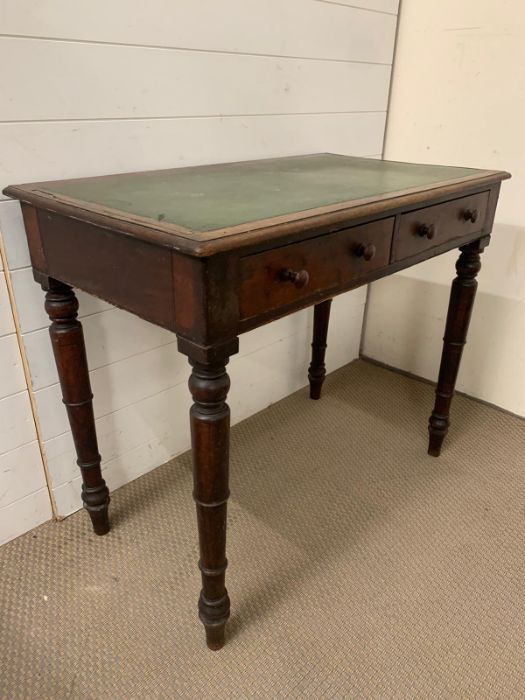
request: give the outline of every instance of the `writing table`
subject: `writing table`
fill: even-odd
[[[51,320],[50,335],[83,480],[82,498],[97,535],[108,533],[109,491],[102,477],[82,328],[77,318],[78,303],[72,288],[77,287],[177,334],[179,350],[188,356],[192,369],[188,384],[194,400],[190,415],[202,587],[199,599],[199,616],[205,627],[208,647],[218,650],[223,644],[230,603],[225,586],[226,514],[228,494],[229,423],[227,362],[238,350],[239,334],[302,308],[314,305],[314,328],[309,376],[311,397],[319,400],[325,372],[324,361],[331,297],[455,248],[461,249],[452,286],[434,409],[429,420],[429,454],[438,456],[449,425],[449,411],[476,290],[481,253],[489,242],[501,181],[509,176],[506,172],[391,162],[327,154],[302,156],[11,186],[4,193],[21,201],[34,276],[46,292],[46,309]]]

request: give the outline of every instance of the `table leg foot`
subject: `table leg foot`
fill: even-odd
[[[88,497],[87,489],[82,488],[82,497],[84,501],[84,507],[87,511],[90,517],[94,533],[100,536],[107,534],[110,530],[109,515],[109,495],[106,501],[100,505],[96,506],[87,504],[86,500]],[[106,494],[97,494],[97,497],[103,496]]]
[[[438,416],[433,413],[429,420],[429,439],[428,454],[437,458],[440,455],[443,442],[448,429],[448,419],[441,416]]]
[[[429,439],[428,454],[436,457],[440,455],[442,445],[449,428],[450,408],[453,396],[463,350],[465,344],[477,287],[476,276],[481,268],[480,255],[489,239],[484,238],[461,247],[461,253],[456,264],[457,275],[452,284],[446,324],[441,362],[436,390],[436,396],[434,408],[429,420]]]
[[[217,651],[221,649],[224,645],[225,641],[225,623],[220,625],[210,626],[205,626],[206,638],[206,643],[208,648],[213,651]]]
[[[222,599],[215,601],[208,601],[201,592],[199,600],[199,617],[203,623],[205,628],[206,642],[208,648],[215,651],[220,649],[224,646],[225,640],[225,636],[226,622],[229,616],[230,604],[229,598],[227,592]]]
[[[331,304],[332,300],[329,299],[314,306],[314,322],[312,346],[312,357],[308,372],[308,377],[310,385],[310,398],[316,400],[320,399],[322,387],[326,375],[325,358]]]

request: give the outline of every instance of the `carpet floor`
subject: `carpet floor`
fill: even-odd
[[[359,360],[329,375],[321,402],[310,401],[305,388],[234,427],[232,436],[228,587],[233,606],[225,648],[218,652],[207,651],[196,611],[199,580],[190,457],[187,453],[113,493],[111,508],[113,531],[101,539],[91,534],[86,513],[80,512],[59,523],[49,523],[0,548],[0,700],[91,699],[341,699],[522,699],[525,695],[525,421],[457,395],[451,430],[439,460],[426,455],[426,424],[434,393],[431,386]]]

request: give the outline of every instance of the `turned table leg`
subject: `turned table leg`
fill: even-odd
[[[325,378],[326,373],[325,362],[326,345],[332,299],[329,299],[314,306],[314,321],[312,346],[312,357],[308,372],[308,376],[310,384],[310,399],[320,399],[322,386]]]
[[[209,364],[190,361],[193,367],[189,383],[194,402],[190,412],[193,460],[194,498],[196,504],[200,551],[199,566],[202,578],[202,588],[198,602],[199,616],[205,627],[207,644],[210,649],[219,650],[224,644],[225,628],[230,612],[230,602],[225,585],[225,576],[227,561],[225,554],[228,489],[230,412],[226,400],[230,382],[225,367],[226,362]]]
[[[82,475],[82,498],[84,505],[90,516],[94,531],[98,535],[106,534],[109,530],[108,507],[110,499],[109,491],[101,474],[101,459],[98,449],[92,402],[93,396],[91,390],[82,327],[77,319],[78,303],[72,287],[50,278],[45,286],[47,290],[45,307],[51,321],[49,331],[61,386],[63,401],[66,407],[77,454],[77,462]]]
[[[429,420],[429,442],[428,453],[433,456],[439,456],[443,441],[448,431],[450,407],[453,396],[463,350],[465,344],[477,287],[476,277],[481,267],[480,254],[483,250],[487,240],[482,239],[460,247],[461,254],[456,264],[457,275],[452,284],[445,332],[442,356],[436,392],[435,406]]]

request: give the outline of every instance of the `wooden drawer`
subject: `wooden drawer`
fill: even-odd
[[[401,260],[409,257],[453,239],[481,231],[484,225],[488,201],[489,193],[485,192],[423,208],[401,215],[400,225],[394,237],[393,250],[393,261]]]
[[[244,319],[307,299],[322,291],[331,291],[350,286],[352,282],[374,270],[388,265],[393,231],[394,217],[344,230],[245,257],[241,261],[240,317]]]

